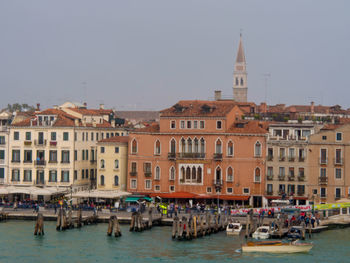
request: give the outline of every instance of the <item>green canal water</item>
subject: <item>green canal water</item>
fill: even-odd
[[[101,224],[86,226],[80,229],[68,230],[64,232],[56,232],[54,222],[45,222],[45,237],[33,236],[34,222],[30,221],[9,221],[0,223],[0,262],[90,262],[201,262],[256,262],[267,263],[281,262],[285,263],[290,262],[296,263],[303,262],[350,262],[350,228],[333,230],[313,235],[312,240],[315,246],[308,254],[279,255],[259,254],[242,254],[238,251],[243,240],[238,237],[227,237],[224,232],[186,242],[172,241],[171,236],[171,227],[155,227],[151,230],[140,233],[130,233],[126,225],[122,225],[122,238],[106,237],[107,224]]]

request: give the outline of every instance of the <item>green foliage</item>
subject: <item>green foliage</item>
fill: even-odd
[[[19,112],[26,111],[34,111],[35,109],[34,107],[29,105],[25,103],[23,104],[16,103],[12,104],[8,104],[6,110],[10,112],[14,112],[19,111]]]

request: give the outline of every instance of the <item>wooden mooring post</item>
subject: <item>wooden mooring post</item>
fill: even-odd
[[[34,235],[44,235],[44,218],[42,213],[38,213],[36,222],[35,226]]]
[[[108,236],[111,236],[113,232],[113,228],[114,229],[115,237],[120,237],[122,235],[121,232],[119,222],[117,216],[111,215],[113,216],[110,216],[108,228],[107,233]]]

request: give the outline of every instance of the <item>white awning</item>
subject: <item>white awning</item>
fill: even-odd
[[[16,186],[10,186],[6,188],[0,188],[0,194],[21,194],[40,195],[46,195],[48,196],[61,193],[65,193],[69,191],[65,188],[51,187],[46,187],[40,188],[42,187],[28,186],[22,186],[24,187]]]
[[[7,195],[9,192],[7,188],[0,188],[0,195]]]
[[[123,191],[117,190],[91,190],[89,191],[80,191],[72,194],[73,199],[74,198],[107,198],[111,199],[118,198],[129,195],[131,195],[131,193]],[[69,197],[72,196],[69,194],[65,195]]]

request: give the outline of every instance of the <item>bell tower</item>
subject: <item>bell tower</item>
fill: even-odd
[[[247,80],[246,61],[243,47],[242,38],[242,34],[240,34],[240,40],[237,54],[236,61],[234,66],[233,79],[233,97],[235,101],[240,102],[247,102],[247,93],[248,89],[247,84]]]

